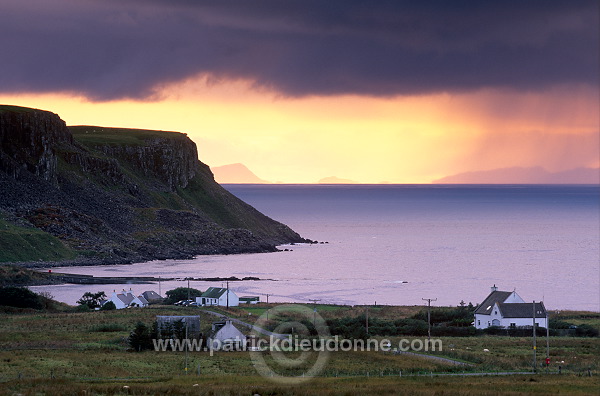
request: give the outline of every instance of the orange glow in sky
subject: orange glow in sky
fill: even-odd
[[[38,94],[0,95],[0,103],[39,108],[57,113],[70,125],[93,125],[181,131],[197,143],[201,161],[213,166],[242,162],[262,179],[290,183],[313,183],[322,178],[333,175],[363,183],[428,183],[439,178],[461,172],[520,166],[524,167],[541,166],[551,171],[598,166],[600,162],[599,143],[598,93],[588,88],[576,86],[564,86],[541,92],[524,93],[511,91],[483,90],[467,93],[395,97],[333,96],[294,98],[283,97],[273,92],[256,89],[247,81],[212,81],[201,77],[163,87],[159,96],[150,101],[127,101],[91,102],[80,96],[63,94]]]

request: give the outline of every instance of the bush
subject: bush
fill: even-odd
[[[166,292],[167,297],[164,304],[173,304],[179,301],[188,299],[188,288],[184,287],[179,287],[175,289]],[[202,291],[193,288],[189,288],[189,295],[190,299],[195,299],[195,297],[199,297],[202,295]]]
[[[75,311],[78,312],[90,312],[91,310],[89,306],[87,305],[79,305],[75,307]]]
[[[116,308],[115,304],[111,301],[108,301],[102,305],[100,309],[101,310],[103,311],[116,310]]]
[[[598,337],[599,335],[599,330],[596,328],[592,326],[585,324],[583,324],[578,326],[575,330],[575,335],[581,337]]]
[[[42,309],[44,306],[41,296],[24,287],[0,287],[0,305],[22,308]]]

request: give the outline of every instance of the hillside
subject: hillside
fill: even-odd
[[[277,244],[304,241],[299,235],[286,226],[267,217],[229,193],[215,182],[209,167],[198,160],[196,145],[184,133],[86,126],[67,127],[58,115],[46,111],[10,106],[0,106],[0,261],[69,260],[79,263],[119,263],[153,259],[182,258],[200,254],[221,254],[274,251]]]

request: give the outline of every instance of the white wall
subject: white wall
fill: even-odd
[[[222,306],[226,306],[228,305],[230,307],[239,306],[239,298],[232,290],[228,290],[229,296],[229,300],[227,300],[227,293],[224,293],[219,299],[218,305]]]
[[[513,293],[503,302],[508,303],[525,303],[525,302],[514,290]]]
[[[511,323],[515,323],[515,327],[532,326],[533,322],[533,318],[501,318],[498,311],[498,315],[494,315],[494,310],[492,310],[492,315],[487,315],[475,314],[475,327],[478,329],[484,329],[493,325],[492,323],[494,319],[499,320],[500,324],[499,325],[503,327],[510,327]],[[536,324],[541,327],[547,327],[546,317],[542,318],[536,318]]]

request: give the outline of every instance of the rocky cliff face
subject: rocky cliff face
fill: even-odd
[[[198,155],[196,146],[185,134],[175,134],[168,138],[157,137],[146,140],[145,145],[95,145],[94,149],[100,151],[109,157],[115,158],[122,162],[126,162],[131,166],[141,170],[147,177],[154,177],[166,184],[172,192],[179,188],[186,188],[190,180],[195,176],[199,166]]]
[[[54,148],[64,144],[72,144],[73,140],[64,122],[55,114],[48,112],[15,107],[4,106],[0,111],[0,170],[9,174],[16,179],[20,177],[22,171],[27,171],[48,181],[56,182],[57,172],[57,159]]]
[[[275,251],[275,244],[305,241],[286,226],[263,215],[225,190],[215,182],[209,168],[198,160],[196,145],[183,133],[80,126],[68,128],[56,114],[37,110],[0,105],[0,217],[22,227],[34,227],[58,238],[77,255],[93,263],[118,263],[160,258],[180,258],[203,254]]]

